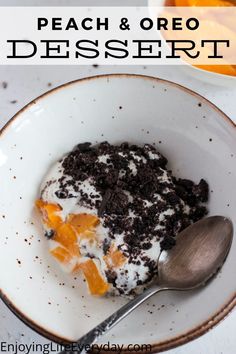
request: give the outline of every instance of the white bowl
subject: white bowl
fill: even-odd
[[[201,69],[195,66],[191,65],[185,61],[181,59],[179,59],[180,64],[187,74],[188,74],[196,79],[215,85],[226,87],[231,87],[236,88],[236,76],[227,75],[209,71]],[[148,3],[150,15],[153,20],[160,14],[162,13],[162,9],[166,2],[166,0],[148,0]],[[164,51],[169,51],[168,45],[164,42],[163,47]],[[159,30],[158,34],[161,39],[165,41],[165,39]],[[194,7],[191,8],[194,9]]]
[[[79,142],[89,141],[94,142],[108,140],[113,143],[128,141],[139,144],[146,143],[155,143],[158,148],[169,160],[169,166],[176,175],[198,181],[202,177],[206,178],[212,191],[209,204],[210,214],[222,214],[236,221],[235,211],[236,201],[235,188],[236,166],[236,133],[235,126],[226,115],[204,98],[189,90],[174,83],[145,76],[119,74],[93,77],[66,84],[41,96],[22,109],[2,130],[0,142],[0,161],[1,169],[0,200],[1,212],[0,265],[1,271],[0,282],[1,296],[8,306],[24,321],[30,326],[47,337],[58,342],[74,341],[125,303],[125,298],[96,298],[88,295],[85,283],[61,272],[56,263],[48,253],[46,240],[43,235],[39,220],[34,212],[34,201],[37,196],[39,185],[46,171],[53,162]],[[227,260],[218,276],[203,289],[186,293],[165,292],[154,297],[123,321],[105,337],[101,339],[100,343],[137,344],[152,344],[152,351],[156,352],[170,348],[186,342],[202,334],[219,322],[236,304],[236,285],[235,280],[236,258],[236,242],[235,238]]]

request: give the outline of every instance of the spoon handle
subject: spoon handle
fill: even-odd
[[[148,289],[144,292],[140,294],[123,306],[117,311],[110,316],[82,337],[75,343],[77,347],[76,348],[77,350],[72,352],[74,353],[81,354],[86,353],[89,347],[91,348],[93,343],[95,343],[98,339],[98,338],[104,334],[117,324],[147,299],[158,292],[169,289],[161,287],[154,285]],[[63,351],[58,354],[71,354],[71,351]]]

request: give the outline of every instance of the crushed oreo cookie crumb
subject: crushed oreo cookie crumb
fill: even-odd
[[[48,240],[49,239],[53,238],[54,234],[54,231],[51,229],[45,232],[45,236]]]
[[[3,89],[6,89],[8,87],[8,83],[5,81],[3,81],[2,84]]]

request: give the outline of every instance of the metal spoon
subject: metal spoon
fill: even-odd
[[[201,220],[193,224],[181,232],[177,237],[177,243],[171,250],[162,252],[159,258],[158,265],[158,284],[154,284],[141,294],[136,297],[121,308],[77,341],[77,349],[76,353],[86,353],[85,348],[92,345],[97,339],[108,331],[129,314],[147,299],[158,292],[166,290],[190,290],[205,285],[208,280],[214,275],[223,264],[230,249],[233,235],[233,226],[230,220],[221,216],[213,216]],[[64,351],[59,354],[71,354],[71,351]]]

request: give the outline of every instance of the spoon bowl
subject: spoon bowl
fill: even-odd
[[[164,286],[168,287],[172,287],[185,290],[192,289],[205,284],[208,279],[217,272],[217,271],[222,265],[229,251],[232,242],[233,234],[233,226],[230,220],[221,216],[214,216],[205,218],[189,226],[178,235],[176,245],[171,250],[162,252],[159,258],[158,277],[158,282]]]

